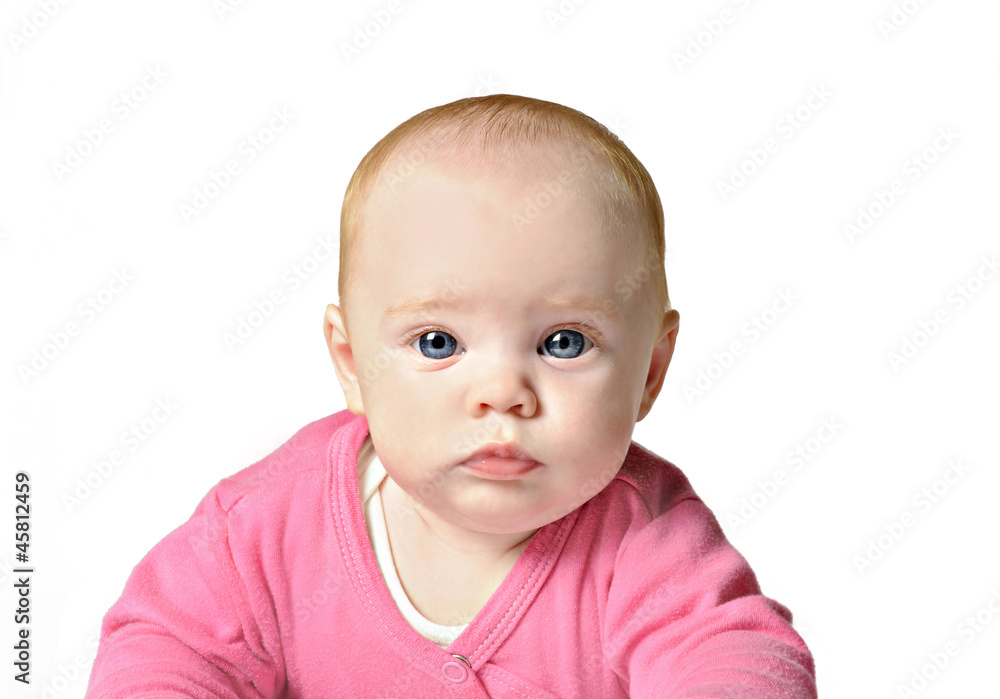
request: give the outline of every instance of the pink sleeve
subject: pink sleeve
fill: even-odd
[[[280,657],[280,649],[267,647],[230,547],[228,516],[218,503],[214,488],[199,505],[191,519],[159,542],[134,569],[119,600],[110,609],[103,620],[99,648],[88,686],[87,699],[145,696],[216,698],[251,698],[270,697],[285,683],[274,656]]]
[[[626,683],[633,699],[773,699],[816,699],[813,659],[807,647],[791,625],[791,614],[783,605],[761,595],[756,578],[745,559],[728,543],[711,512],[699,499],[685,499],[641,529],[619,552],[609,593],[604,632],[605,655],[610,664]]]

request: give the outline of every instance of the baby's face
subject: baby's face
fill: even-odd
[[[376,450],[390,477],[416,502],[457,526],[489,533],[526,532],[560,518],[599,492],[617,473],[630,442],[635,422],[648,411],[668,363],[675,332],[660,331],[661,314],[649,315],[650,292],[621,284],[647,265],[638,232],[628,254],[605,254],[606,220],[598,198],[585,184],[564,186],[561,195],[539,196],[560,172],[555,164],[529,177],[455,179],[427,166],[394,191],[380,190],[369,200],[358,279],[349,310],[350,346],[356,376],[340,377],[351,405],[351,381],[357,387]],[[520,476],[497,479],[462,465],[474,452],[491,443],[513,443],[540,464]],[[527,210],[528,200],[548,205]]]

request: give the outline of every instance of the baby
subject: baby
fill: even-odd
[[[670,306],[664,270],[664,223],[660,200],[648,172],[622,142],[590,117],[561,105],[510,94],[465,99],[422,112],[394,129],[365,156],[347,187],[341,222],[339,305],[327,307],[323,330],[348,409],[307,425],[274,453],[213,487],[186,523],[167,536],[138,565],[104,621],[87,697],[314,697],[727,698],[816,697],[813,660],[784,606],[762,595],[753,572],[676,466],[631,441],[634,425],[648,414],[662,386],[676,340],[679,316]]]

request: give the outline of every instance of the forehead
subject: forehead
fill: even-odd
[[[638,261],[638,244],[621,245],[603,201],[585,167],[574,165],[569,157],[558,153],[555,157],[507,163],[480,171],[425,163],[400,181],[377,188],[369,202],[362,233],[365,239],[358,272],[359,294],[367,295],[379,313],[404,306],[413,299],[437,299],[440,305],[467,299],[471,306],[501,305],[512,313],[530,311],[540,298],[567,300],[620,313],[616,285]]]
[[[610,165],[591,145],[566,139],[548,139],[538,142],[519,142],[503,146],[450,138],[448,134],[429,135],[415,143],[401,144],[383,166],[364,207],[362,226],[366,234],[385,232],[385,218],[404,207],[409,217],[429,195],[448,200],[453,211],[477,204],[481,208],[487,205],[487,199],[507,206],[509,215],[517,231],[542,227],[534,225],[540,216],[551,219],[558,215],[566,217],[578,212],[594,219],[600,218],[602,226],[599,231],[609,235],[613,233],[611,210],[614,198]],[[573,200],[573,207],[567,207],[564,200]]]

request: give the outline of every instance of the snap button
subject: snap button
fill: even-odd
[[[466,667],[459,662],[449,661],[442,666],[442,672],[447,679],[453,682],[458,683],[464,682],[468,677],[468,671]]]

